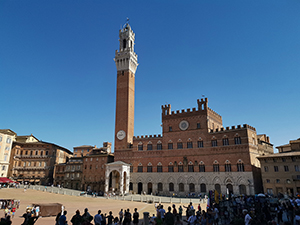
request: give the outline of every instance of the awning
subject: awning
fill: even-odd
[[[0,183],[16,183],[16,182],[4,177],[0,177]]]

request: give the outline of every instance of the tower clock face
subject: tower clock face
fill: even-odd
[[[189,126],[189,123],[185,120],[181,121],[179,124],[179,128],[182,130],[187,130]]]
[[[125,131],[121,130],[117,132],[117,137],[119,140],[123,140],[124,139],[126,135]]]

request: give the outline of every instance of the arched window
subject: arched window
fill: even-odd
[[[205,172],[205,165],[202,161],[199,166],[199,172]]]
[[[228,188],[229,194],[233,194],[233,185],[231,184],[227,184],[226,186],[227,190]]]
[[[202,183],[200,185],[200,192],[203,192],[201,193],[206,192],[206,184]]]
[[[157,144],[157,150],[162,150],[162,144],[163,143],[159,142]]]
[[[143,150],[143,144],[138,144],[138,150],[141,151]]]
[[[152,165],[150,165],[148,164],[147,168],[147,172],[152,172]]]
[[[188,141],[187,144],[187,148],[193,148],[193,142],[192,141]]]
[[[212,142],[211,143],[212,147],[216,147],[217,145],[217,140],[215,139],[210,141]]]
[[[147,143],[147,150],[152,150],[153,149],[152,144],[153,143],[149,143],[148,145]]]
[[[194,166],[191,161],[188,166],[188,172],[194,172]]]
[[[162,191],[163,191],[163,184],[162,183],[158,183],[157,186],[158,184],[157,189],[159,192]]]
[[[234,138],[235,144],[236,145],[242,144],[241,143],[241,138],[240,137],[236,137]]]
[[[244,164],[242,162],[238,162],[237,165],[237,171],[240,172],[244,172]]]
[[[157,172],[163,172],[162,166],[161,163],[157,165]]]
[[[184,168],[182,163],[180,162],[178,166],[178,172],[184,172]]]
[[[169,166],[168,164],[168,172],[174,172],[174,167],[171,163]]]
[[[127,48],[126,47],[126,43],[127,43],[126,39],[123,39],[123,49]]]
[[[177,149],[183,149],[183,143],[181,142],[177,142]]]
[[[190,183],[189,186],[189,192],[195,192],[195,185],[192,183]]]
[[[221,193],[221,188],[220,184],[215,184],[215,190],[219,193]]]
[[[231,163],[227,160],[225,163],[225,172],[231,172]]]
[[[143,172],[143,166],[142,165],[138,165],[138,172]]]
[[[174,191],[174,184],[173,183],[169,183],[169,191]]]
[[[213,172],[219,172],[219,164],[215,159],[213,166]]]
[[[184,192],[184,184],[183,183],[179,183],[179,192]]]
[[[228,138],[223,138],[222,141],[223,142],[223,146],[225,146],[229,145],[229,141]]]
[[[240,195],[244,195],[242,194],[246,195],[246,186],[244,185],[239,185],[239,191]]]

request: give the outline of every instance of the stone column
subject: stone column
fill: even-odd
[[[120,194],[123,194],[124,192],[124,174],[123,167],[120,172],[121,173],[120,176],[121,180],[120,178]]]
[[[129,189],[130,177],[128,173],[126,173],[126,188],[125,193],[129,193]]]
[[[109,185],[109,173],[108,169],[106,169],[105,176],[105,193],[109,192],[108,191]]]

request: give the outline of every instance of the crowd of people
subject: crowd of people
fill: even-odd
[[[269,225],[300,225],[300,195],[296,198],[279,198],[264,196],[231,196],[229,199],[217,201],[213,197],[208,199],[208,203],[206,208],[202,210],[200,204],[194,207],[192,203],[186,205],[174,205],[170,206],[165,210],[164,206],[156,203],[155,208],[156,213],[148,218],[150,225],[181,225],[185,224],[192,225]],[[102,213],[99,209],[97,214],[92,216],[86,207],[82,215],[78,209],[73,216],[69,218],[69,224],[67,218],[67,211],[60,212],[56,217],[55,222],[56,225],[66,225],[66,224],[81,225],[138,225],[140,217],[137,207],[132,214],[129,209],[123,210],[122,208],[118,214],[114,216],[111,210],[108,214]],[[1,200],[1,208],[5,207],[4,212],[4,218],[1,218],[0,225],[8,225],[12,224],[11,218],[13,218],[20,202],[16,200]],[[39,218],[38,214],[39,208],[34,206],[32,210],[23,214],[24,221],[21,225],[33,225]]]
[[[201,207],[199,203],[196,209],[191,202],[188,206],[179,206],[178,211],[173,203],[172,207],[169,206],[166,212],[163,206],[159,204],[156,208],[156,216],[154,213],[153,215],[150,219],[150,224],[155,225],[183,225],[183,221],[189,225],[215,225],[219,224],[219,211],[217,207],[213,206],[212,208],[208,208],[207,211],[203,210],[201,210]],[[185,208],[185,219],[183,219],[183,212]]]
[[[11,218],[14,218],[16,211],[19,208],[20,202],[19,200],[0,200],[0,209],[4,209],[4,217],[0,219],[0,225],[8,225],[12,224]]]
[[[225,201],[221,201],[217,204],[215,204],[219,211],[219,218],[221,224],[247,225],[251,224],[252,225],[300,225],[300,199],[290,198],[281,198],[270,197],[262,195],[262,196],[254,195],[256,196],[243,196],[233,197]],[[211,209],[206,209],[208,213]]]
[[[272,205],[268,200],[260,198],[241,196],[217,203],[215,202],[210,206],[203,210],[199,203],[195,208],[191,202],[188,206],[181,205],[177,208],[174,203],[165,210],[163,205],[159,204],[160,205],[155,204],[155,214],[148,218],[150,225],[181,225],[185,224],[192,225],[271,225],[300,225],[300,198],[298,202],[294,200],[279,201]],[[74,225],[132,225],[139,225],[139,214],[136,207],[132,215],[129,209],[125,210],[121,209],[118,216],[113,216],[111,210],[107,215],[99,210],[97,214],[93,216],[91,216],[87,208],[81,216],[78,209],[70,221]],[[66,225],[66,210],[63,215],[59,214],[56,219],[56,225]]]
[[[137,210],[137,208],[135,208],[133,214],[131,214],[130,209],[125,210],[121,209],[118,216],[113,216],[113,214],[111,210],[108,214],[108,215],[100,210],[99,209],[97,214],[93,216],[89,213],[88,209],[86,208],[81,216],[79,210],[77,210],[70,220],[70,223],[74,225],[93,225],[92,221],[93,223],[94,221],[94,225],[131,225],[132,222],[133,224],[134,225],[138,225],[139,221],[139,214]],[[66,216],[67,214],[67,210],[62,213],[64,214],[60,213],[56,216],[55,222],[56,221],[55,225],[65,225],[67,224],[67,220]]]

